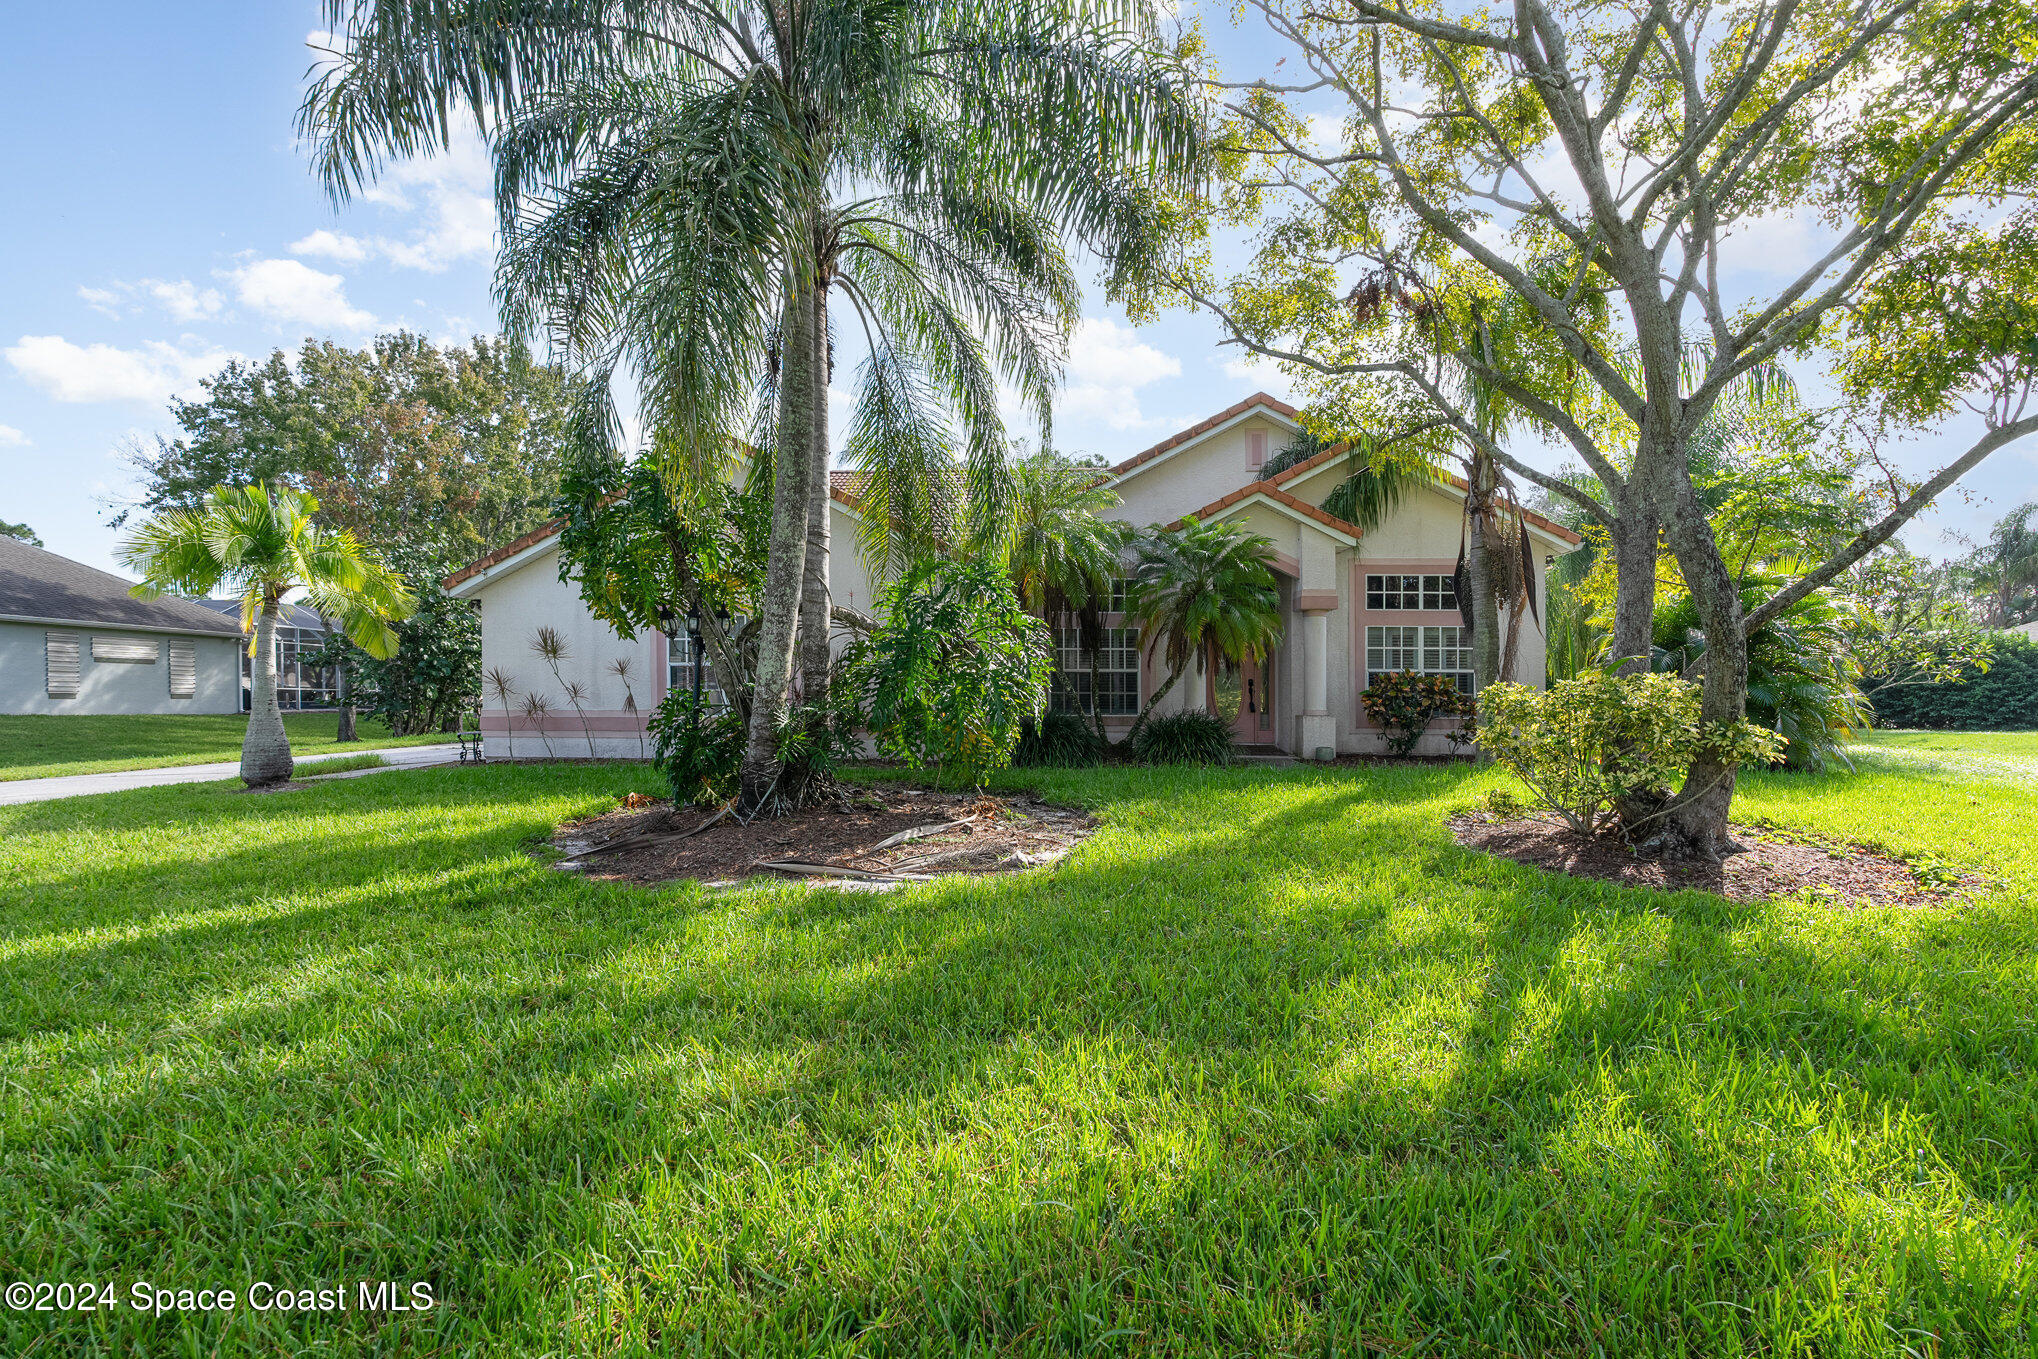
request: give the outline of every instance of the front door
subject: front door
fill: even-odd
[[[1269,744],[1274,742],[1270,658],[1265,662],[1247,661],[1219,665],[1214,684],[1215,711],[1220,718],[1230,724],[1235,738],[1241,743],[1254,745]]]

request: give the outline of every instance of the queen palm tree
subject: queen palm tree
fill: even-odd
[[[197,508],[164,511],[136,528],[119,546],[117,560],[143,577],[131,592],[148,599],[170,592],[204,596],[222,588],[240,599],[242,628],[253,633],[248,653],[254,658],[252,706],[243,746],[241,777],[252,788],[287,781],[294,767],[276,695],[275,632],[285,594],[301,589],[308,607],[337,622],[347,637],[371,655],[384,660],[396,654],[398,639],[392,624],[410,614],[415,602],[404,581],[350,534],[315,522],[318,501],[310,494],[279,486],[217,487]]]
[[[609,444],[620,427],[609,378],[628,368],[641,395],[643,423],[692,477],[722,474],[729,436],[749,408],[765,414],[774,497],[752,716],[738,810],[754,811],[777,784],[776,740],[788,708],[797,634],[808,701],[826,684],[829,295],[848,301],[868,348],[848,442],[879,536],[912,517],[934,473],[961,472],[978,535],[989,535],[1004,505],[1000,376],[1032,402],[1043,420],[1079,295],[1058,234],[1066,229],[1110,259],[1120,282],[1153,260],[1160,232],[1151,194],[1159,171],[1186,187],[1200,153],[1199,124],[1185,84],[1156,56],[1154,16],[1144,3],[932,0],[485,0],[451,9],[441,0],[325,0],[340,56],[316,81],[300,114],[328,188],[341,200],[373,179],[385,158],[445,147],[456,120],[472,113],[491,132],[504,237],[497,286],[512,329],[544,328],[591,377],[579,427],[589,443]]]
[[[1049,450],[1042,450],[1013,464],[1007,565],[1017,593],[1027,609],[1051,628],[1061,617],[1073,618],[1081,649],[1090,657],[1091,713],[1098,736],[1103,739],[1100,672],[1104,614],[1110,601],[1122,554],[1131,536],[1130,526],[1100,517],[1120,502],[1117,493],[1108,488],[1097,469],[1081,466]]]
[[[1270,566],[1273,550],[1269,540],[1231,521],[1216,520],[1177,528],[1155,528],[1133,544],[1137,560],[1130,585],[1130,612],[1143,629],[1149,657],[1159,648],[1171,673],[1143,708],[1126,740],[1134,740],[1161,699],[1173,688],[1191,661],[1201,657],[1208,671],[1220,661],[1262,660],[1280,640],[1284,629],[1276,583]]]

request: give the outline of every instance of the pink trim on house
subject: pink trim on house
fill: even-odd
[[[1454,574],[1455,559],[1380,558],[1355,560],[1351,564],[1351,652],[1353,671],[1354,730],[1378,732],[1359,697],[1366,688],[1366,627],[1394,625],[1462,626],[1462,614],[1457,610],[1367,610],[1364,578],[1368,574]]]
[[[581,719],[569,706],[563,710],[554,709],[541,726],[518,712],[505,713],[500,709],[482,711],[479,729],[485,734],[499,734],[507,732],[543,732],[553,735],[580,735],[584,731]],[[632,714],[622,710],[590,710],[585,710],[586,730],[597,736],[613,735],[634,736],[645,730],[648,713]]]
[[[1338,591],[1332,590],[1297,590],[1294,595],[1295,608],[1303,612],[1323,612],[1335,610],[1339,602]]]

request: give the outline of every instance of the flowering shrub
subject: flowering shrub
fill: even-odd
[[[1526,783],[1536,801],[1582,834],[1636,831],[1621,823],[1622,805],[1643,802],[1661,805],[1696,758],[1710,755],[1728,766],[1772,759],[1783,743],[1777,733],[1745,720],[1725,724],[1701,722],[1699,687],[1668,673],[1621,675],[1590,669],[1540,692],[1510,682],[1490,685],[1481,696],[1481,742],[1484,749]]]
[[[1377,676],[1370,687],[1362,693],[1361,700],[1371,720],[1385,731],[1389,750],[1396,755],[1408,754],[1438,717],[1464,717],[1465,723],[1445,734],[1454,745],[1464,745],[1472,739],[1472,720],[1477,710],[1471,697],[1462,693],[1450,677],[1405,671]]]

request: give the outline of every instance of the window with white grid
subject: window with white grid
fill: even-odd
[[[1136,716],[1140,705],[1140,664],[1138,628],[1105,628],[1097,660],[1096,678],[1101,694],[1101,713],[1106,716]],[[1090,655],[1082,648],[1079,628],[1064,626],[1055,630],[1054,658],[1057,674],[1051,689],[1051,706],[1056,710],[1089,715],[1092,711]]]
[[[696,662],[690,636],[685,632],[667,634],[668,670],[667,683],[670,691],[692,694],[695,682]],[[703,703],[710,709],[719,709],[727,705],[726,695],[714,682],[713,664],[705,664],[700,673]],[[732,630],[740,628],[742,620],[730,620]]]
[[[1451,676],[1460,691],[1469,694],[1474,691],[1470,631],[1459,626],[1370,626],[1366,629],[1367,687],[1381,674],[1410,671]]]
[[[1366,608],[1371,611],[1424,610],[1446,611],[1458,609],[1455,578],[1448,574],[1406,575],[1386,574],[1366,576]]]

